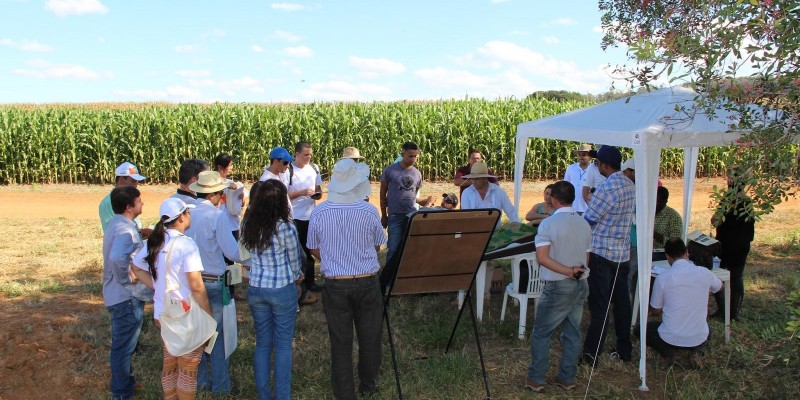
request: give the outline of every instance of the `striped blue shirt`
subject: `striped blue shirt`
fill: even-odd
[[[613,262],[622,262],[630,260],[630,231],[635,209],[635,184],[621,172],[617,172],[608,176],[607,180],[598,186],[590,201],[587,211],[583,215],[586,220],[592,227],[591,252],[596,254]]]
[[[363,201],[348,204],[325,201],[318,205],[313,211],[310,218],[307,243],[308,249],[319,249],[321,258],[321,272],[326,277],[370,274],[379,272],[380,266],[377,256],[376,246],[384,245],[387,240],[383,230],[378,212],[375,206]]]
[[[300,276],[303,264],[303,254],[296,229],[292,223],[281,221],[277,226],[268,246],[261,254],[250,249],[251,255],[250,286],[264,288],[282,288],[296,281]]]

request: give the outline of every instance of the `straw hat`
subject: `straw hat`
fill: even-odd
[[[342,158],[334,165],[330,183],[328,185],[328,200],[335,203],[353,203],[364,200],[370,193],[371,189],[369,179],[369,168],[367,164],[357,162],[350,158]]]
[[[355,159],[362,160],[365,158],[364,157],[360,155],[359,149],[355,147],[346,147],[343,151],[342,157],[339,158],[342,159]]]
[[[484,178],[496,178],[496,176],[488,174],[488,166],[483,162],[476,162],[471,166],[470,174],[461,177],[465,179]]]
[[[197,193],[212,193],[221,191],[229,186],[226,180],[222,178],[218,172],[214,171],[204,171],[199,174],[197,181],[189,185],[189,189]]]
[[[593,150],[592,145],[590,144],[584,143],[580,143],[582,144],[578,145],[575,151],[576,153],[581,152],[589,152]]]

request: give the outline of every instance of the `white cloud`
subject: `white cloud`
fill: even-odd
[[[566,18],[558,18],[548,22],[549,23],[545,23],[545,26],[551,26],[555,25],[560,26],[571,26],[576,24],[577,23],[574,19],[565,17]]]
[[[108,8],[98,0],[47,0],[45,3],[45,9],[61,17],[72,15],[95,14],[104,14],[108,12]]]
[[[145,89],[117,90],[116,95],[126,99],[136,99],[146,101],[163,101],[192,103],[205,102],[212,102],[216,100],[206,97],[200,90],[178,85],[174,85],[163,89]]]
[[[560,39],[558,37],[552,36],[545,36],[541,39],[547,44],[556,44],[560,43]]]
[[[48,52],[53,51],[53,47],[36,42],[32,41],[25,40],[18,42],[10,39],[4,38],[0,40],[0,46],[15,48],[27,52]]]
[[[174,73],[182,77],[189,78],[198,78],[207,77],[211,76],[211,72],[208,70],[179,70]]]
[[[282,61],[281,60],[280,65],[288,69],[290,73],[294,75],[299,76],[303,74],[303,71],[292,62],[290,61]]]
[[[97,43],[101,44],[105,44],[106,43],[106,39],[103,37],[99,37],[95,40],[97,40]]]
[[[276,10],[287,11],[299,11],[310,10],[311,8],[307,6],[297,3],[280,2],[282,3],[271,3],[271,8]]]
[[[557,59],[513,43],[502,41],[492,41],[485,44],[472,53],[456,58],[455,63],[461,67],[454,69],[439,66],[417,70],[413,74],[427,86],[438,89],[447,96],[459,97],[467,94],[474,97],[523,96],[537,90],[560,89],[584,92],[600,93],[607,90],[611,81],[609,74],[602,66],[582,70],[575,63]]]
[[[111,79],[114,75],[110,72],[99,72],[91,70],[83,66],[68,64],[54,64],[44,60],[37,59],[31,60],[26,63],[30,68],[26,69],[16,69],[12,72],[17,75],[25,76],[40,79],[65,79],[88,80]]]
[[[604,33],[602,26],[597,25],[592,28],[592,31],[598,33]]]
[[[406,71],[406,67],[402,64],[394,61],[383,58],[373,59],[375,58],[363,58],[355,56],[351,56],[349,59],[349,65],[358,71],[362,76],[370,78],[382,75],[394,75],[402,73]]]
[[[254,44],[252,46],[251,44],[251,49],[253,52],[260,53],[264,52],[264,48],[258,45]]]
[[[385,86],[370,84],[345,82],[347,81],[336,80],[327,82],[310,84],[307,89],[303,89],[299,91],[300,95],[306,100],[313,101],[360,101],[383,100],[392,100],[392,90]]]
[[[305,46],[299,46],[295,47],[288,47],[284,49],[286,54],[293,57],[304,58],[312,57],[314,53],[313,50]]]
[[[188,45],[178,45],[174,47],[174,50],[178,53],[194,53],[199,52],[205,50],[204,46],[187,44]]]
[[[271,36],[278,39],[284,40],[290,42],[296,42],[302,39],[303,38],[299,36],[286,31],[278,30],[276,30]]]
[[[220,38],[225,37],[226,34],[224,30],[218,28],[214,28],[209,32],[203,34],[202,37],[205,38],[210,38],[208,37],[215,38]]]

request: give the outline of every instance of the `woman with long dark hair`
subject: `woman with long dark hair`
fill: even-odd
[[[268,180],[261,183],[244,216],[241,229],[241,242],[251,255],[251,264],[248,294],[248,304],[253,317],[256,336],[254,359],[255,381],[259,399],[291,400],[292,353],[292,339],[294,334],[297,306],[296,283],[302,281],[303,254],[296,230],[290,219],[287,188],[278,180]],[[274,398],[270,389],[271,370],[274,370]],[[274,350],[275,361],[273,366],[270,359]]]
[[[160,218],[144,247],[134,256],[133,263],[137,268],[132,269],[137,278],[154,289],[154,316],[157,326],[161,328],[159,320],[164,306],[167,278],[173,283],[177,282],[178,288],[170,288],[174,295],[186,300],[191,296],[202,309],[211,314],[210,304],[201,275],[203,268],[197,244],[189,237],[183,235],[191,223],[191,215],[189,211],[195,205],[188,205],[178,198],[167,198],[160,206]],[[165,399],[192,399],[196,398],[197,372],[203,350],[203,345],[188,353],[180,356],[170,354],[165,345],[163,345],[162,387]]]

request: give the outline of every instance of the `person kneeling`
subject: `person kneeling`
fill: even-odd
[[[722,282],[707,268],[697,266],[689,260],[685,243],[679,238],[670,238],[665,243],[665,252],[670,268],[660,274],[655,280],[650,305],[653,315],[662,315],[662,321],[649,321],[647,327],[647,346],[651,347],[667,360],[671,361],[677,350],[690,350],[693,367],[700,367],[700,358],[703,354],[705,345],[711,333],[707,321],[707,308],[709,292],[718,292],[722,287]]]

